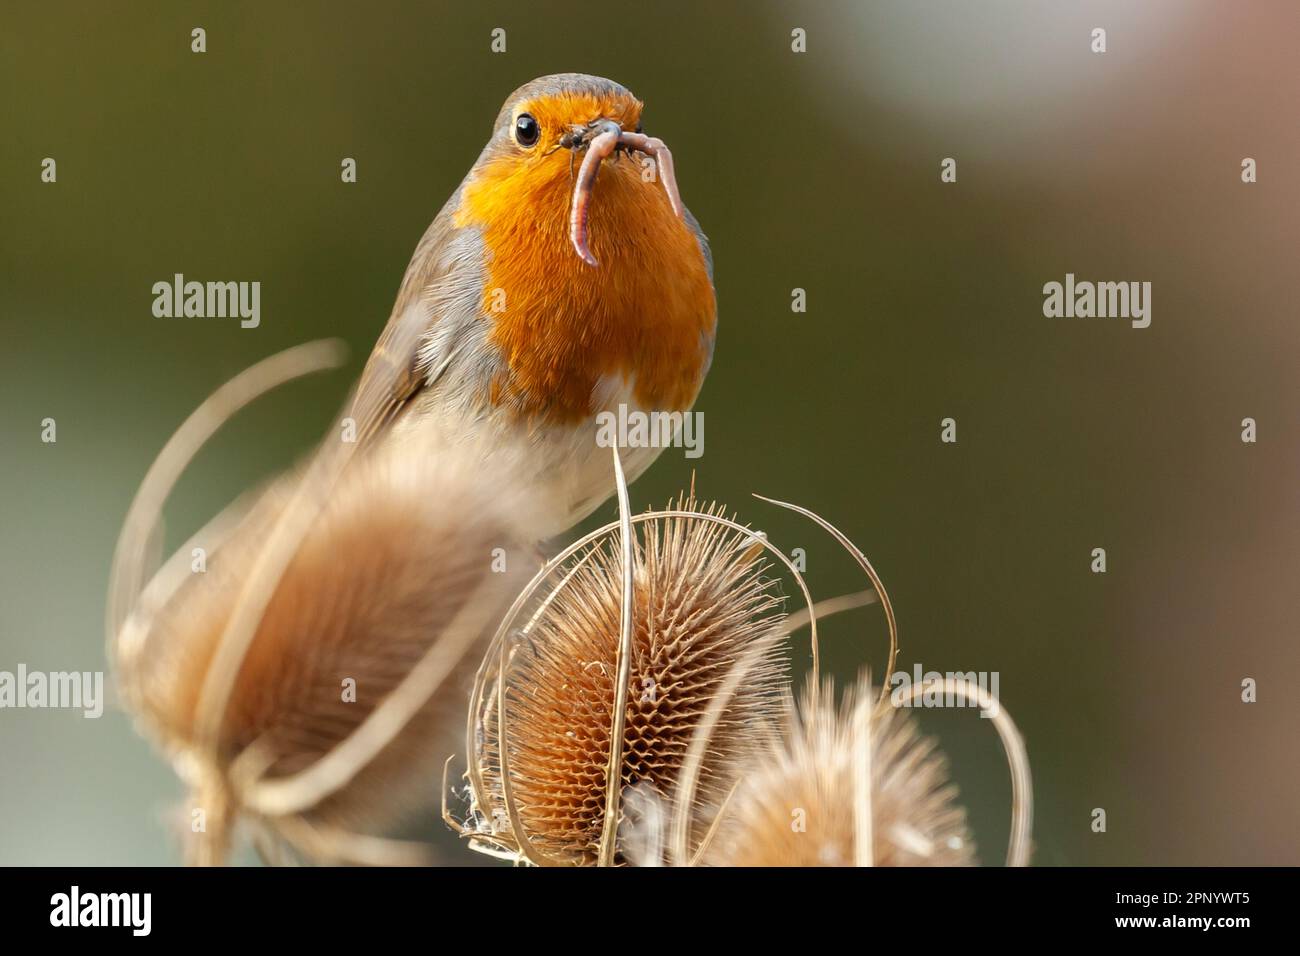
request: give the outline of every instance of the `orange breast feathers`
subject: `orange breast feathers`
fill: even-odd
[[[485,160],[466,183],[454,224],[481,229],[488,258],[483,310],[493,324],[488,337],[505,358],[505,370],[491,386],[492,404],[508,406],[528,419],[573,424],[594,414],[593,393],[615,375],[632,384],[632,399],[645,410],[686,410],[693,404],[709,362],[716,323],[715,298],[701,245],[691,227],[675,215],[661,186],[646,173],[641,156],[619,153],[602,163],[594,189],[589,218],[591,246],[600,266],[590,267],[575,254],[568,238],[569,204],[580,156],[566,148],[523,158],[507,154]]]

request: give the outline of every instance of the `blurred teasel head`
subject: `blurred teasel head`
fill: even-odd
[[[280,859],[286,849],[314,862],[426,863],[427,847],[382,839],[382,831],[433,800],[438,766],[459,741],[468,689],[484,638],[536,564],[529,531],[519,524],[528,504],[485,474],[474,448],[423,453],[378,447],[361,454],[328,439],[309,464],[232,506],[150,575],[141,543],[149,538],[170,477],[178,474],[203,437],[240,403],[328,357],[293,349],[248,371],[191,417],[147,478],[122,534],[110,598],[110,651],[122,697],[148,736],[160,744],[192,791],[186,818],[190,862],[217,863],[227,860],[237,822],[248,826],[267,859]],[[200,570],[191,565],[194,547],[206,554]]]
[[[819,694],[808,689],[797,706],[792,698],[786,701],[781,738],[751,761],[723,812],[714,839],[699,859],[703,865],[738,866],[962,866],[975,864],[975,850],[955,788],[948,780],[946,759],[931,740],[920,736],[911,717],[876,697],[866,680],[848,691],[837,709],[833,685],[827,680]]]

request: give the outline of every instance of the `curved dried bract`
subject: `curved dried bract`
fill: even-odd
[[[551,571],[564,582],[547,592],[529,624],[487,654],[471,716],[471,779],[475,816],[467,836],[535,863],[590,864],[599,861],[607,800],[624,580],[620,538],[606,536]],[[773,727],[785,681],[780,600],[753,532],[728,525],[720,507],[700,507],[691,497],[667,513],[636,516],[641,535],[633,542],[631,644],[619,788],[635,787],[667,798],[702,714],[732,664],[744,650],[762,641],[767,649],[717,725],[700,791],[719,799],[734,782],[734,772]]]
[[[206,831],[195,835],[190,857],[195,863],[224,860],[234,824],[241,816],[282,838],[313,860],[406,863],[420,858],[416,848],[382,842],[369,834],[430,803],[438,763],[458,738],[477,649],[532,568],[533,534],[519,523],[529,504],[485,474],[480,452],[467,442],[455,449],[384,445],[357,456],[334,476],[327,495],[300,488],[311,467],[276,482],[209,542],[205,572],[187,575],[175,557],[146,589],[142,607],[124,626],[148,652],[131,655],[121,674],[129,705],[148,733],[160,742],[194,792],[192,808],[205,811]],[[232,618],[289,501],[312,499],[312,517],[288,542],[290,553],[254,620],[246,651],[237,658],[223,706],[207,735],[201,731],[203,690]]]
[[[901,688],[894,692],[896,706],[909,706],[925,694],[936,691],[979,707],[983,716],[989,718],[1003,745],[1010,771],[1012,790],[1011,825],[1006,861],[1008,867],[1028,866],[1032,848],[1033,791],[1029,762],[1022,735],[1001,703],[976,683],[945,676],[941,681],[914,684],[905,690]]]
[[[920,736],[912,719],[901,711],[874,705],[867,681],[848,692],[837,711],[829,681],[818,695],[809,685],[799,706],[787,700],[783,740],[748,765],[717,829],[717,834],[699,860],[704,865],[738,866],[971,865],[976,861],[964,810],[956,801],[956,788],[948,782],[946,761],[933,742]]]
[[[661,852],[672,865],[697,865],[730,815],[740,783],[716,809],[700,805],[695,792],[696,782],[717,721],[729,705],[731,696],[744,683],[757,658],[756,648],[751,648],[738,660],[704,713],[682,769],[674,799],[675,810],[667,825],[667,838]],[[943,692],[979,706],[998,732],[1006,753],[1012,780],[1012,824],[1007,855],[1008,866],[1022,866],[1028,864],[1032,824],[1032,786],[1027,755],[1019,731],[996,699],[977,686],[945,678]],[[878,764],[871,728],[897,718],[887,702],[888,692],[883,688],[873,709],[860,697],[848,722],[854,740],[849,761],[854,835],[853,860],[859,865],[869,865],[877,856],[877,838],[870,781]],[[786,632],[808,623],[813,627],[812,645],[814,664],[802,710],[806,714],[820,714],[817,618],[873,602],[865,592],[814,604],[787,619]],[[896,626],[891,604],[879,577],[860,550],[828,522],[804,508],[756,496],[807,516],[829,532],[849,552],[872,580],[874,594],[885,610],[890,633],[889,663],[892,668],[897,651]],[[704,838],[688,854],[688,835],[697,825],[696,812],[714,817]],[[787,716],[786,739],[791,739],[797,721]],[[916,698],[925,686],[913,686],[909,698]],[[934,843],[912,843],[931,849]],[[750,767],[742,782],[756,769]]]
[[[897,623],[893,608],[881,578],[863,552],[842,532],[819,515],[801,506],[756,494],[756,498],[802,515],[815,523],[829,534],[846,550],[868,577],[885,614],[889,635],[889,650],[885,671],[888,675],[893,673],[898,651]],[[819,649],[814,628],[812,640],[813,656],[813,672],[816,682],[821,678]],[[818,691],[818,685],[815,681],[809,688],[814,700]],[[880,697],[882,704],[886,695],[886,688],[882,687]]]
[[[134,613],[138,620],[143,609],[139,600],[154,569],[147,565],[148,543],[158,531],[162,507],[182,472],[205,442],[238,411],[273,388],[299,377],[339,366],[346,352],[337,340],[322,340],[288,348],[250,367],[213,392],[182,424],[153,462],[137,492],[126,517],[115,550],[110,579],[107,613],[108,656],[114,667],[130,664],[118,658],[138,651],[138,646],[122,646],[127,617]],[[209,529],[209,541],[230,526],[230,514]]]

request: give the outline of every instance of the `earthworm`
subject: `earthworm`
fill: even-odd
[[[604,130],[590,140],[574,186],[570,218],[570,240],[577,254],[591,267],[599,265],[588,246],[588,233],[587,222],[593,187],[601,162],[620,147],[649,155],[656,163],[658,176],[663,184],[674,213],[680,218],[684,218],[684,209],[676,182],[671,152],[661,140],[640,133],[623,131],[610,121]]]

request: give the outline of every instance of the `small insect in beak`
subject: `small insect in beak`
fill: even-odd
[[[684,210],[676,182],[671,152],[661,140],[636,132],[625,131],[613,120],[599,119],[583,127],[572,128],[561,137],[560,144],[576,151],[585,147],[586,151],[575,182],[570,215],[570,240],[579,257],[591,267],[599,265],[588,246],[587,222],[593,187],[601,162],[619,149],[641,152],[653,159],[674,213],[684,219]]]

